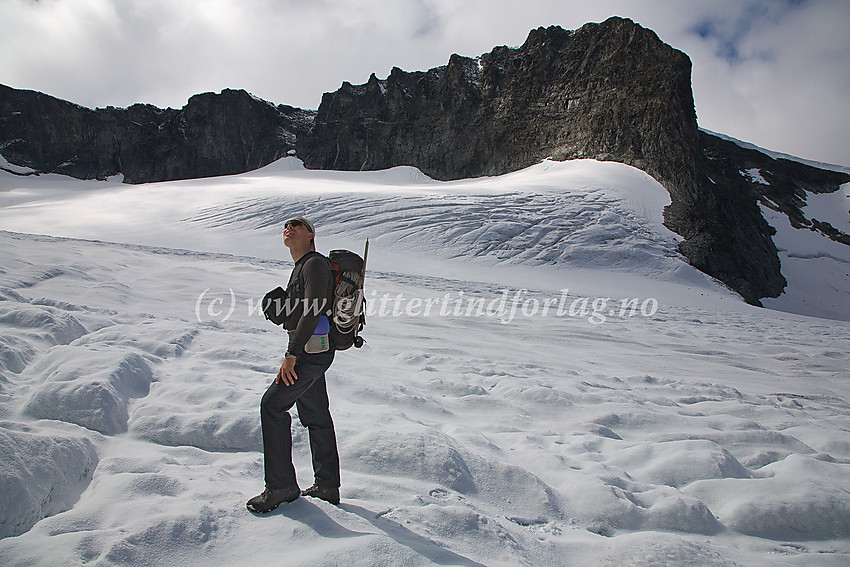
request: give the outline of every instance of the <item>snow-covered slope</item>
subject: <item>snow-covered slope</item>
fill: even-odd
[[[659,224],[667,193],[643,173],[622,165],[591,162],[550,163],[498,178],[438,184],[409,168],[369,173],[311,172],[290,159],[242,176],[128,187],[116,182],[81,182],[55,177],[1,177],[0,236],[0,537],[0,563],[14,565],[144,564],[175,565],[293,564],[408,565],[777,565],[845,564],[850,557],[848,323],[753,308],[689,266],[675,252],[676,238]],[[369,310],[365,349],[340,353],[327,376],[343,466],[342,505],[302,499],[261,519],[245,511],[244,502],[263,488],[258,403],[278,366],[285,338],[255,310],[258,298],[287,277],[291,265],[280,242],[280,222],[292,213],[306,211],[318,225],[318,248],[358,247],[370,236]],[[296,421],[294,457],[301,484],[311,483],[307,434]]]
[[[282,220],[296,213],[307,213],[321,227],[319,238],[324,250],[352,246],[368,237],[374,242],[372,267],[409,273],[433,274],[526,287],[531,285],[556,291],[562,288],[601,295],[663,295],[666,301],[696,306],[707,294],[735,297],[720,284],[690,266],[675,248],[679,237],[663,226],[662,212],[670,197],[663,187],[642,171],[619,163],[584,160],[545,163],[504,176],[438,183],[409,166],[374,172],[307,171],[296,158],[285,158],[262,169],[242,175],[131,186],[122,184],[120,178],[103,182],[80,181],[57,175],[19,177],[0,170],[0,228],[15,231],[285,259],[279,233]],[[765,216],[778,230],[777,242],[789,286],[780,298],[764,301],[768,307],[789,312],[850,321],[850,248],[816,234],[791,228],[786,219],[765,208]],[[850,184],[836,194],[811,196],[812,207],[834,211],[826,217],[839,227],[850,224]]]
[[[783,274],[788,282],[786,290],[779,298],[763,300],[763,304],[768,308],[820,317],[850,321],[850,246],[833,241],[814,231],[793,228],[787,216],[761,205],[763,216],[778,231],[773,239],[779,251]],[[845,184],[835,193],[818,195],[808,194],[804,213],[809,217],[828,222],[847,233],[850,229],[850,184]]]
[[[662,225],[662,208],[670,202],[667,192],[647,174],[622,164],[590,161],[546,162],[523,171],[499,177],[438,183],[409,167],[366,173],[307,171],[296,158],[289,158],[245,175],[131,186],[113,182],[81,182],[60,176],[23,177],[1,174],[0,222],[5,229],[55,235],[281,258],[280,223],[298,211],[310,216],[320,228],[319,241],[328,248],[372,238],[379,268],[419,268],[424,273],[446,270],[444,259],[457,259],[447,265],[483,267],[499,264],[556,267],[561,275],[565,268],[599,268],[624,274],[647,275],[660,281],[699,283],[708,288],[717,286],[687,265],[675,250],[677,237]],[[224,230],[201,230],[197,227],[212,227]]]

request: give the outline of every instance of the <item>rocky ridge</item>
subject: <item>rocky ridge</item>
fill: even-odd
[[[534,29],[521,47],[498,47],[476,59],[452,54],[447,65],[426,71],[406,72],[395,67],[385,80],[372,75],[363,86],[345,82],[336,92],[324,94],[317,112],[263,102],[242,91],[197,95],[181,110],[161,110],[148,105],[90,110],[38,93],[0,87],[0,152],[10,163],[85,178],[100,178],[119,172],[131,183],[237,173],[260,167],[294,150],[309,169],[373,170],[402,165],[416,166],[431,177],[445,180],[508,173],[549,158],[560,160],[586,158],[623,162],[648,172],[670,191],[671,203],[664,211],[666,225],[684,238],[679,250],[697,268],[717,278],[755,305],[764,297],[777,297],[786,286],[771,229],[759,210],[759,203],[784,212],[795,226],[818,231],[850,246],[850,237],[836,227],[806,217],[802,210],[807,193],[834,192],[850,176],[749,150],[698,129],[690,81],[691,63],[687,55],[662,42],[655,33],[626,19],[616,17],[572,31],[554,27]],[[761,182],[744,174],[753,168],[761,172]]]
[[[315,112],[282,105],[277,106],[257,98],[242,90],[224,90],[220,94],[206,93],[194,95],[182,109],[161,109],[149,104],[135,104],[127,108],[110,107],[93,110],[37,92],[13,89],[0,84],[0,152],[8,162],[40,172],[59,173],[83,179],[101,179],[121,173],[126,183],[140,183],[240,173],[264,166],[294,150],[297,136],[311,127]]]

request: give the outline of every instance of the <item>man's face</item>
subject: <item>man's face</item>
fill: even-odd
[[[297,220],[293,220],[286,223],[283,234],[284,244],[290,248],[296,243],[307,245],[314,236],[303,222]]]

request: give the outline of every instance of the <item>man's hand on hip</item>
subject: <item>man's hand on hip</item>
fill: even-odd
[[[298,379],[294,369],[295,368],[296,358],[285,358],[275,379],[275,383],[277,384],[283,381],[285,385],[290,386]]]

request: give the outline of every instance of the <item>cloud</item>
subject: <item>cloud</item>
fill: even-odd
[[[769,148],[814,159],[850,164],[850,114],[843,100],[850,84],[846,61],[850,53],[850,36],[843,28],[850,19],[850,3],[839,0],[806,1],[730,0],[683,2],[666,0],[569,2],[560,0],[349,0],[40,0],[0,0],[0,57],[4,62],[0,82],[14,87],[38,90],[88,106],[126,106],[137,101],[180,108],[192,94],[238,87],[274,102],[316,109],[323,93],[337,89],[342,81],[364,83],[372,72],[384,78],[394,65],[407,70],[423,70],[446,63],[452,52],[475,57],[499,45],[520,45],[537,26],[559,25],[570,30],[615,15],[630,17],[691,57],[696,108],[701,125]]]
[[[770,1],[760,0],[745,2],[740,2],[730,6],[724,6],[724,10],[704,15],[687,31],[694,33],[714,47],[717,56],[733,64],[749,58],[771,58],[768,52],[746,52],[747,40],[784,20],[793,19],[795,13],[805,3],[792,0],[774,0]]]
[[[845,61],[850,53],[850,37],[843,28],[850,19],[850,4],[843,2],[818,2],[742,3],[738,10],[717,16],[710,25],[693,27],[690,36],[687,30],[676,39],[677,46],[690,55],[694,62],[693,84],[699,120],[703,127],[747,140],[769,148],[812,159],[850,165],[850,107],[842,101],[850,89],[850,74]]]

